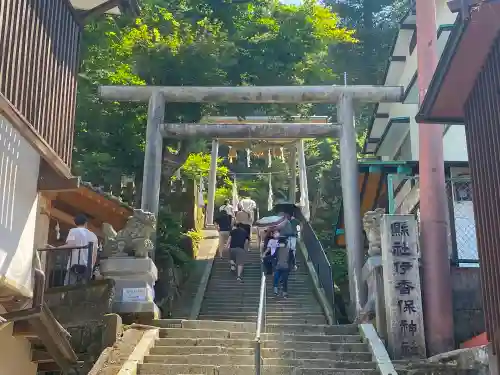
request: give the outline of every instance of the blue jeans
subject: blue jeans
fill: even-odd
[[[284,293],[287,293],[288,289],[288,285],[289,269],[276,269],[274,273],[274,277],[273,284],[274,288],[278,288],[280,281],[282,284],[282,289]]]

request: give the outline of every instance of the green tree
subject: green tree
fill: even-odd
[[[80,75],[74,165],[77,172],[87,179],[114,187],[120,174],[133,174],[141,181],[141,168],[144,145],[145,105],[126,103],[103,102],[97,97],[96,86],[104,84],[203,85],[265,85],[305,84],[334,82],[335,74],[328,65],[328,49],[330,45],[354,42],[351,31],[338,26],[338,17],[328,9],[310,0],[299,6],[289,6],[274,2],[258,1],[243,5],[233,5],[222,2],[204,2],[192,0],[179,2],[157,1],[144,5],[142,17],[133,22],[111,18],[85,26],[82,71]],[[288,106],[281,108],[274,106],[202,105],[195,103],[168,103],[166,110],[166,121],[195,122],[206,114],[229,114],[241,116],[261,112],[286,116],[310,110],[310,106]],[[174,142],[166,140],[164,178],[168,180],[191,152],[206,150],[203,142]],[[224,13],[225,8],[230,17]]]

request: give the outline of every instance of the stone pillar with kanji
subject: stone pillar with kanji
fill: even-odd
[[[381,224],[382,248],[382,262],[384,278],[384,292],[386,308],[386,318],[388,335],[387,339],[388,349],[392,359],[409,359],[426,358],[426,352],[421,291],[419,271],[419,252],[416,219],[411,215],[384,215]]]

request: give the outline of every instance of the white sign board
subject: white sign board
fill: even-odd
[[[148,293],[147,288],[123,288],[122,298],[122,302],[146,302],[148,299]]]

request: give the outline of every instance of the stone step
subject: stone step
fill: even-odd
[[[306,308],[310,306],[314,306],[316,307],[320,306],[318,302],[312,298],[299,300],[291,297],[286,299],[271,298],[266,301],[266,307],[273,307],[278,306],[283,307]],[[250,306],[246,305],[241,305],[239,301],[233,300],[228,300],[224,303],[222,299],[214,300],[210,300],[204,299],[202,309],[206,306],[215,307],[221,309],[225,307],[238,308],[251,308],[256,309],[259,307],[254,305]]]
[[[262,349],[261,354],[263,358],[305,359],[322,359],[338,361],[351,361],[370,362],[372,359],[372,354],[368,352],[344,352],[322,351],[304,351],[277,349]],[[250,347],[246,348],[237,347],[211,346],[159,346],[151,349],[150,355],[160,356],[167,355],[179,355],[186,356],[195,354],[204,355],[212,355],[249,356],[253,356],[256,350]]]
[[[265,316],[276,316],[283,315],[288,316],[293,315],[302,316],[311,314],[324,317],[323,311],[313,308],[308,309],[306,308],[301,309],[291,308],[283,308],[277,307],[275,308],[267,308],[265,311]],[[221,309],[209,307],[204,309],[200,312],[200,316],[205,316],[204,320],[207,320],[206,316],[216,316],[220,314],[232,313],[241,314],[252,315],[256,315],[257,313],[255,309],[247,308],[249,309],[235,308],[230,309],[228,308],[223,308]],[[301,324],[298,322],[293,322],[293,321],[288,324]],[[239,319],[234,320],[239,322]],[[219,320],[218,318],[213,320]]]
[[[302,341],[293,341],[269,340],[262,343],[262,348],[267,349],[279,349],[305,351],[322,351],[345,352],[367,352],[368,349],[365,343],[333,343]],[[233,348],[255,348],[255,343],[254,339],[250,340],[246,339],[209,338],[159,338],[155,344],[155,348],[175,346],[219,346]]]
[[[234,270],[233,273],[230,269],[230,265],[228,264],[222,266],[214,266],[212,269],[213,273],[211,274],[210,281],[215,280],[228,278],[229,276],[234,275]],[[246,266],[243,271],[243,275],[252,280],[258,281],[260,283],[262,275],[260,268],[260,266],[254,268]],[[291,271],[289,275],[289,281],[298,280],[302,281],[306,281],[310,280],[308,272]],[[273,278],[273,274],[269,275],[266,275],[266,283],[272,282]]]
[[[172,337],[175,338],[220,338],[252,340],[256,337],[253,332],[233,332],[226,330],[195,329],[177,328],[160,328],[160,338]],[[262,333],[262,340],[281,341],[307,341],[314,342],[337,343],[361,343],[361,336],[357,335],[320,335],[269,333]]]
[[[151,349],[149,355],[179,355],[202,354],[218,354],[241,355],[254,355],[256,349],[252,347],[236,347],[214,346],[156,346]]]
[[[327,321],[323,315],[317,316],[306,316],[298,317],[290,315],[288,316],[268,316],[265,321],[269,323],[280,324],[284,324],[294,322],[301,324],[323,324]],[[254,322],[254,324],[257,320],[257,315],[237,315],[233,314],[229,313],[214,315],[204,315],[200,314],[200,319],[211,320],[231,321]]]
[[[139,373],[142,375],[177,375],[181,374],[225,375],[255,375],[255,365],[225,365],[221,366],[172,364],[145,363],[139,365]],[[311,368],[307,369],[290,366],[267,366],[265,365],[261,367],[261,375],[354,375],[375,375],[379,372],[370,368],[365,369],[331,368]]]
[[[376,362],[350,361],[340,361],[321,359],[295,359],[273,358],[265,358],[261,361],[264,365],[281,366],[288,366],[308,368],[340,368],[363,369],[371,369],[375,370],[377,366]]]
[[[216,300],[212,299],[202,303],[201,311],[206,311],[207,309],[219,311],[227,310],[246,311],[253,309],[257,311],[259,302],[259,298],[249,298],[242,300],[234,298],[234,299],[229,300],[225,305],[220,298]],[[292,309],[297,308],[312,310],[321,311],[319,304],[315,301],[311,301],[307,299],[298,300],[298,299],[287,298],[274,302],[267,301],[266,306],[266,312],[268,306],[269,309],[282,308]]]
[[[325,318],[323,314],[318,312],[311,312],[310,315],[304,311],[296,312],[291,311],[289,312],[280,311],[273,314],[266,314],[266,320],[270,325],[269,321],[277,319],[284,320],[290,319],[292,320],[281,323],[272,323],[275,324],[312,324],[311,321],[320,321],[314,324],[325,324]],[[201,320],[216,320],[220,321],[224,316],[225,318],[233,317],[235,322],[242,322],[249,323],[246,319],[255,318],[252,322],[255,326],[256,323],[257,315],[255,311],[251,312],[243,313],[239,311],[226,310],[228,311],[205,311],[200,313],[199,318]],[[226,323],[228,319],[223,319]]]
[[[241,295],[250,296],[254,296],[259,297],[260,293],[259,287],[246,284],[244,281],[243,283],[233,287],[218,286],[212,290],[207,290],[205,297],[207,298],[220,296],[221,291],[226,296],[236,297]],[[313,290],[309,288],[298,287],[294,288],[295,287],[289,285],[288,288],[289,298],[296,297],[308,297],[312,300],[314,300]],[[277,297],[273,293],[274,291],[274,287],[270,287],[266,291],[268,301],[269,300]]]
[[[243,298],[242,294],[235,293],[233,294],[229,294],[224,291],[217,292],[213,291],[205,294],[204,301],[215,303],[229,303],[238,301],[239,302],[244,301],[245,298],[254,298],[258,299],[260,294],[256,293],[247,293]],[[280,296],[268,295],[267,301],[271,302],[275,301],[280,303],[290,303],[294,302],[299,303],[306,303],[319,304],[312,293],[302,294],[294,294],[292,289],[290,290],[288,298],[283,298]]]
[[[192,365],[229,365],[233,364],[238,365],[253,365],[255,362],[255,357],[252,355],[237,355],[219,354],[199,354],[177,355],[149,355],[144,358],[144,363],[163,363],[175,365],[177,364]],[[279,358],[262,358],[262,365],[283,366],[305,367],[314,368],[351,368],[376,369],[376,362],[350,361],[340,361],[321,359],[301,359]]]
[[[151,350],[155,350],[164,347],[183,347],[187,346],[191,347],[208,346],[216,347],[218,346],[234,348],[249,348],[254,350],[255,346],[255,340],[230,339],[224,338],[161,338],[156,340],[155,347]]]
[[[169,328],[169,326],[172,322],[181,324],[182,328],[193,329],[206,329],[225,330],[233,332],[255,332],[256,328],[256,323],[244,323],[236,321],[232,322],[227,322],[204,320],[183,320],[163,319],[158,320],[154,320],[151,325],[161,328]]]
[[[253,365],[255,362],[255,356],[251,354],[249,355],[234,355],[222,354],[199,354],[177,355],[149,355],[144,357],[144,363],[162,363],[174,365],[181,364],[188,365],[229,365],[233,364],[242,365]]]
[[[210,285],[210,287],[219,288],[223,288],[224,290],[241,289],[248,287],[248,283],[253,286],[258,284],[260,290],[260,282],[255,282],[249,283],[247,278],[243,277],[244,281],[243,283],[238,282],[234,279],[230,282],[226,279],[222,280],[218,280]],[[307,291],[313,290],[313,286],[309,284],[309,281],[304,281],[296,280],[298,281],[289,281],[288,284],[289,288],[293,287],[298,290],[309,290]],[[266,285],[267,291],[272,291],[273,287],[272,281]]]
[[[288,305],[284,305],[277,303],[269,304],[269,302],[266,306],[266,312],[288,312],[299,313],[303,312],[308,313],[310,312],[321,313],[323,312],[319,305],[313,305],[309,306],[305,305],[300,306]],[[224,311],[229,308],[233,311],[250,312],[256,312],[256,306],[240,306],[214,305],[208,304],[201,309],[202,312],[211,312]]]
[[[267,319],[267,324],[280,324],[280,325],[284,324],[288,324],[291,322],[295,322],[294,320],[275,318],[271,319]],[[322,318],[322,319],[309,320],[306,322],[307,321],[301,322],[296,322],[298,323],[309,324],[313,325],[322,324],[326,323],[326,318]]]
[[[312,312],[312,311],[300,314],[291,314],[286,312],[266,310],[265,313],[265,318],[274,318],[279,317],[284,319],[289,318],[293,320],[295,318],[299,320],[310,318],[324,318],[324,313],[316,313]],[[225,316],[229,315],[238,316],[253,316],[257,317],[258,312],[256,310],[250,311],[239,311],[224,309],[213,315],[218,315]],[[298,322],[296,324],[304,324]],[[212,320],[218,320],[217,318]],[[239,321],[237,318],[235,321]]]
[[[225,290],[222,288],[217,291],[209,291],[205,294],[204,299],[209,301],[213,300],[214,301],[221,302],[225,299],[228,303],[234,300],[239,301],[243,300],[246,298],[255,298],[259,299],[260,295],[258,291],[256,291],[249,289],[245,289],[230,291]],[[288,288],[288,297],[285,299],[296,301],[310,302],[315,302],[315,304],[318,304],[311,291],[305,292],[296,291],[291,288]],[[267,296],[267,301],[279,300],[280,301],[283,299],[280,295],[276,296],[271,292]]]
[[[329,335],[358,335],[359,333],[358,326],[353,324],[339,325],[335,325],[331,326],[326,324],[320,325],[298,324],[281,324],[277,325],[269,324],[266,327],[266,332],[271,333],[283,332],[287,332],[291,334],[298,333],[306,334]]]
[[[290,323],[290,319],[283,319],[276,318],[268,320],[268,323],[277,324],[281,324]],[[321,324],[325,323],[325,319],[321,320],[312,320],[307,324]],[[222,317],[220,321],[234,321],[234,317],[230,316],[226,317]],[[242,323],[243,322],[254,322],[255,324],[255,320],[252,316],[252,318],[241,318]],[[209,319],[213,319],[213,317],[208,317]]]

